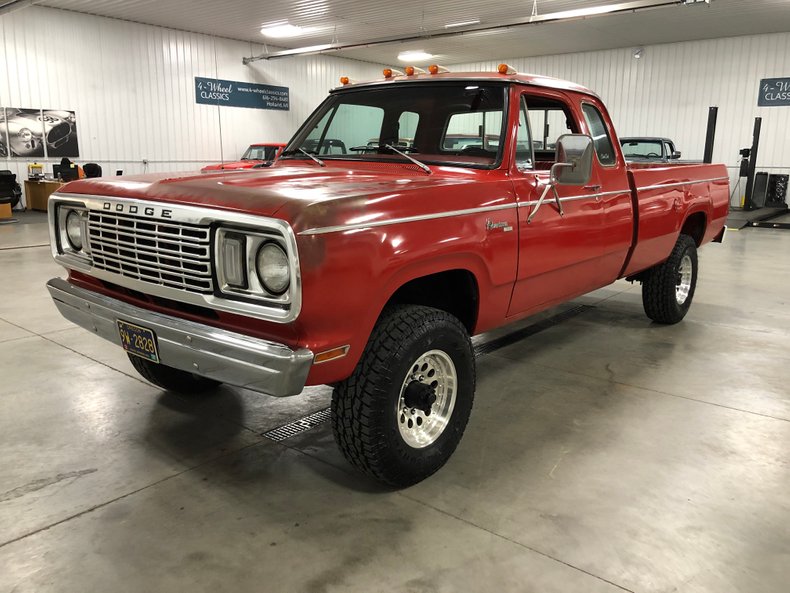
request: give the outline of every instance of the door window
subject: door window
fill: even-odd
[[[521,170],[532,169],[534,161],[533,156],[533,147],[526,100],[526,97],[522,96],[520,104],[519,115],[519,121],[516,142],[516,167]]]
[[[555,159],[555,152],[557,139],[564,134],[578,133],[578,126],[569,108],[563,101],[541,96],[524,95],[527,109],[527,119],[531,136],[530,140],[534,156],[533,166],[539,169],[546,169]]]

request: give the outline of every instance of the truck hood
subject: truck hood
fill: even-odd
[[[403,194],[418,191],[436,190],[449,185],[468,184],[478,181],[479,170],[433,167],[435,174],[427,175],[415,166],[410,164],[362,163],[362,167],[349,168],[349,163],[334,162],[324,167],[288,163],[265,169],[214,173],[164,174],[86,179],[72,182],[61,188],[58,193],[125,198],[213,208],[254,215],[282,218],[292,224],[296,230],[306,224],[335,224],[350,212],[362,214],[370,202],[376,203],[378,213],[388,209],[385,203],[391,203]]]

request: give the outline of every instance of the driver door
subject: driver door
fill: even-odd
[[[519,257],[517,277],[507,316],[522,316],[537,312],[594,289],[600,285],[601,272],[598,268],[603,252],[603,209],[595,180],[583,186],[556,186],[563,211],[561,215],[551,190],[530,223],[528,220],[549,181],[549,170],[555,159],[553,151],[558,137],[564,134],[581,132],[579,115],[566,96],[554,92],[531,89],[518,94],[515,102],[518,106],[518,127],[511,175],[518,201],[519,243]],[[592,179],[599,177],[594,160]],[[531,115],[530,109],[543,114],[542,118]]]

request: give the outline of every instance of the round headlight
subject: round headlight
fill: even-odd
[[[266,290],[275,295],[282,295],[288,288],[290,281],[290,273],[288,257],[284,250],[277,244],[273,242],[267,242],[259,249],[256,260],[257,273],[260,280]]]
[[[79,251],[83,249],[82,235],[82,231],[80,215],[77,211],[72,210],[67,214],[65,224],[66,236],[70,245],[74,250]]]
[[[27,128],[23,128],[19,130],[18,135],[22,140],[22,141],[26,142],[30,141],[33,137],[33,136],[32,132],[28,129]]]

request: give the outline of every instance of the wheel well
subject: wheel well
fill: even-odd
[[[471,334],[477,321],[479,298],[477,282],[473,274],[467,270],[458,269],[442,272],[414,279],[401,286],[392,296],[386,304],[412,304],[428,306],[448,312],[458,318]]]
[[[698,247],[700,246],[706,229],[706,215],[702,212],[697,212],[689,216],[684,223],[680,232],[693,238]]]

